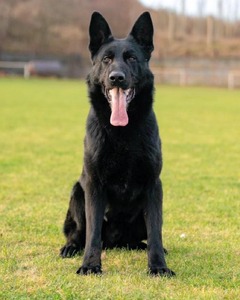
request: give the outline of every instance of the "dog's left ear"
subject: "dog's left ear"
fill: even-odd
[[[113,39],[111,31],[107,22],[103,16],[99,13],[95,11],[92,15],[89,28],[90,41],[89,48],[92,58],[96,54],[99,49],[104,43]]]
[[[152,21],[149,12],[143,12],[145,13],[141,14],[135,23],[129,35],[133,37],[136,41],[144,50],[146,54],[146,59],[149,60],[152,52],[154,48],[153,41],[153,31],[154,33]]]

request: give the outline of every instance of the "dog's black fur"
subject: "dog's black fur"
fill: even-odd
[[[141,249],[145,248],[143,240],[147,240],[149,274],[171,276],[175,273],[166,267],[162,242],[162,186],[159,177],[162,167],[161,146],[156,119],[152,108],[153,98],[153,75],[149,69],[148,63],[153,49],[153,27],[150,15],[146,12],[139,17],[127,39],[114,39],[107,22],[99,13],[95,12],[92,16],[90,27],[90,43],[89,47],[93,63],[92,69],[87,78],[91,107],[87,121],[83,171],[80,179],[73,188],[70,204],[64,226],[64,230],[67,240],[66,244],[61,250],[61,257],[70,257],[85,248],[83,263],[77,274],[101,273],[101,248],[126,247],[133,249]]]

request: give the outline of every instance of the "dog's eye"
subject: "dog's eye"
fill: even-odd
[[[134,56],[130,56],[128,59],[128,61],[133,62],[134,62],[138,59]]]
[[[112,57],[106,56],[103,58],[103,62],[106,63],[110,63],[112,59],[110,58]]]

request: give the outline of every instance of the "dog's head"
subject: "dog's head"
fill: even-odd
[[[111,112],[110,123],[114,126],[126,126],[128,123],[128,115],[127,111],[130,104],[146,81],[146,77],[152,76],[148,68],[148,64],[153,48],[153,27],[151,18],[148,12],[143,13],[136,21],[129,35],[124,39],[117,39],[113,37],[111,31],[107,22],[100,13],[94,12],[91,19],[89,31],[90,35],[90,41],[89,48],[93,62],[92,77],[93,83],[100,85],[103,93],[111,108]]]

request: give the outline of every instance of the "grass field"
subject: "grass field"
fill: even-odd
[[[167,259],[168,265],[178,274],[174,279],[152,278],[147,275],[147,257],[145,251],[132,251],[116,250],[106,251],[103,255],[103,275],[99,277],[93,275],[84,277],[78,276],[74,273],[80,265],[82,257],[63,260],[58,256],[60,248],[63,244],[62,225],[68,204],[69,194],[73,183],[79,176],[82,166],[85,121],[89,106],[84,82],[72,81],[44,80],[0,79],[0,254],[0,299],[185,299],[239,299],[240,289],[240,91],[233,91],[205,88],[157,87],[156,94],[155,109],[159,122],[163,145],[164,167],[162,178],[164,186],[164,243],[169,252]]]

